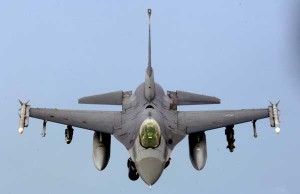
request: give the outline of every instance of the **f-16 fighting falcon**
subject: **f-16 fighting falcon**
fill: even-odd
[[[152,186],[159,178],[170,163],[171,152],[179,142],[188,136],[189,146],[189,154],[192,165],[196,170],[200,170],[204,168],[207,156],[206,141],[206,131],[224,127],[229,151],[234,152],[234,125],[247,122],[252,122],[253,126],[254,136],[257,137],[256,128],[256,122],[257,120],[269,117],[271,127],[274,127],[276,134],[280,132],[278,103],[272,104],[266,108],[262,109],[225,110],[209,111],[177,111],[178,106],[187,105],[220,104],[220,99],[210,96],[182,91],[168,91],[165,93],[163,89],[154,79],[154,73],[151,62],[151,27],[150,23],[151,15],[151,9],[148,8],[149,22],[148,65],[145,74],[145,80],[137,88],[134,92],[128,91],[118,91],[102,94],[84,97],[79,99],[79,104],[89,104],[118,105],[122,106],[122,111],[103,111],[71,110],[40,108],[33,108],[27,103],[21,102],[19,130],[20,135],[24,132],[24,127],[28,127],[29,117],[35,118],[43,120],[42,136],[46,136],[46,122],[53,122],[66,125],[65,134],[65,140],[67,144],[71,143],[73,135],[74,127],[90,130],[94,132],[93,139],[93,161],[95,166],[99,171],[104,170],[108,163],[110,158],[110,148],[112,135],[121,143],[125,146],[129,153],[129,158],[127,162],[128,172],[129,178],[134,181],[140,177],[147,185]]]

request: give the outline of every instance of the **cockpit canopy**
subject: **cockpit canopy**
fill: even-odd
[[[146,119],[142,124],[140,128],[139,136],[140,138],[140,143],[142,147],[147,148],[155,148],[159,146],[161,137],[161,131],[159,126],[157,122],[153,119]]]

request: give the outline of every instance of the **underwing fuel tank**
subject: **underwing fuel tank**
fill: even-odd
[[[96,168],[100,171],[104,170],[108,163],[110,158],[110,153],[111,139],[111,135],[109,134],[97,132],[95,132],[93,138],[93,161]]]
[[[207,157],[207,156],[206,136],[204,132],[197,132],[199,133],[194,133],[189,135],[189,153],[191,162],[194,168],[199,171],[203,169],[205,165]]]

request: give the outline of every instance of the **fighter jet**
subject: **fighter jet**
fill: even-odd
[[[71,110],[40,108],[31,108],[28,102],[26,103],[21,102],[19,133],[23,133],[24,127],[28,127],[29,117],[35,118],[43,120],[42,136],[46,136],[46,122],[53,122],[63,124],[67,126],[65,130],[65,140],[67,144],[71,143],[73,135],[74,127],[85,129],[93,131],[93,161],[96,168],[101,171],[105,169],[110,159],[110,147],[112,134],[128,151],[130,156],[127,162],[128,172],[129,178],[134,181],[140,177],[147,185],[151,186],[157,182],[164,170],[170,163],[172,149],[188,135],[189,147],[189,152],[191,163],[196,170],[200,170],[204,168],[207,159],[206,138],[206,131],[224,127],[228,144],[227,148],[233,153],[234,147],[234,125],[247,122],[253,122],[254,137],[257,137],[256,128],[256,120],[270,117],[270,125],[275,128],[276,133],[280,133],[278,103],[272,104],[266,108],[260,109],[227,110],[207,111],[178,111],[177,107],[188,105],[220,104],[220,99],[215,97],[182,91],[168,91],[165,93],[162,87],[158,83],[154,81],[154,73],[151,62],[151,27],[150,23],[151,13],[151,9],[148,8],[149,22],[148,65],[145,74],[145,80],[137,88],[134,92],[130,91],[118,91],[102,94],[84,97],[79,99],[79,104],[89,104],[118,105],[122,107],[122,111],[105,111]]]

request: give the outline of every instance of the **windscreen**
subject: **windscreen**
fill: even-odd
[[[157,122],[153,119],[146,119],[142,124],[140,128],[140,134],[139,132],[140,140],[140,144],[145,148],[155,148],[159,146],[160,142],[161,135],[161,131],[159,126]]]

